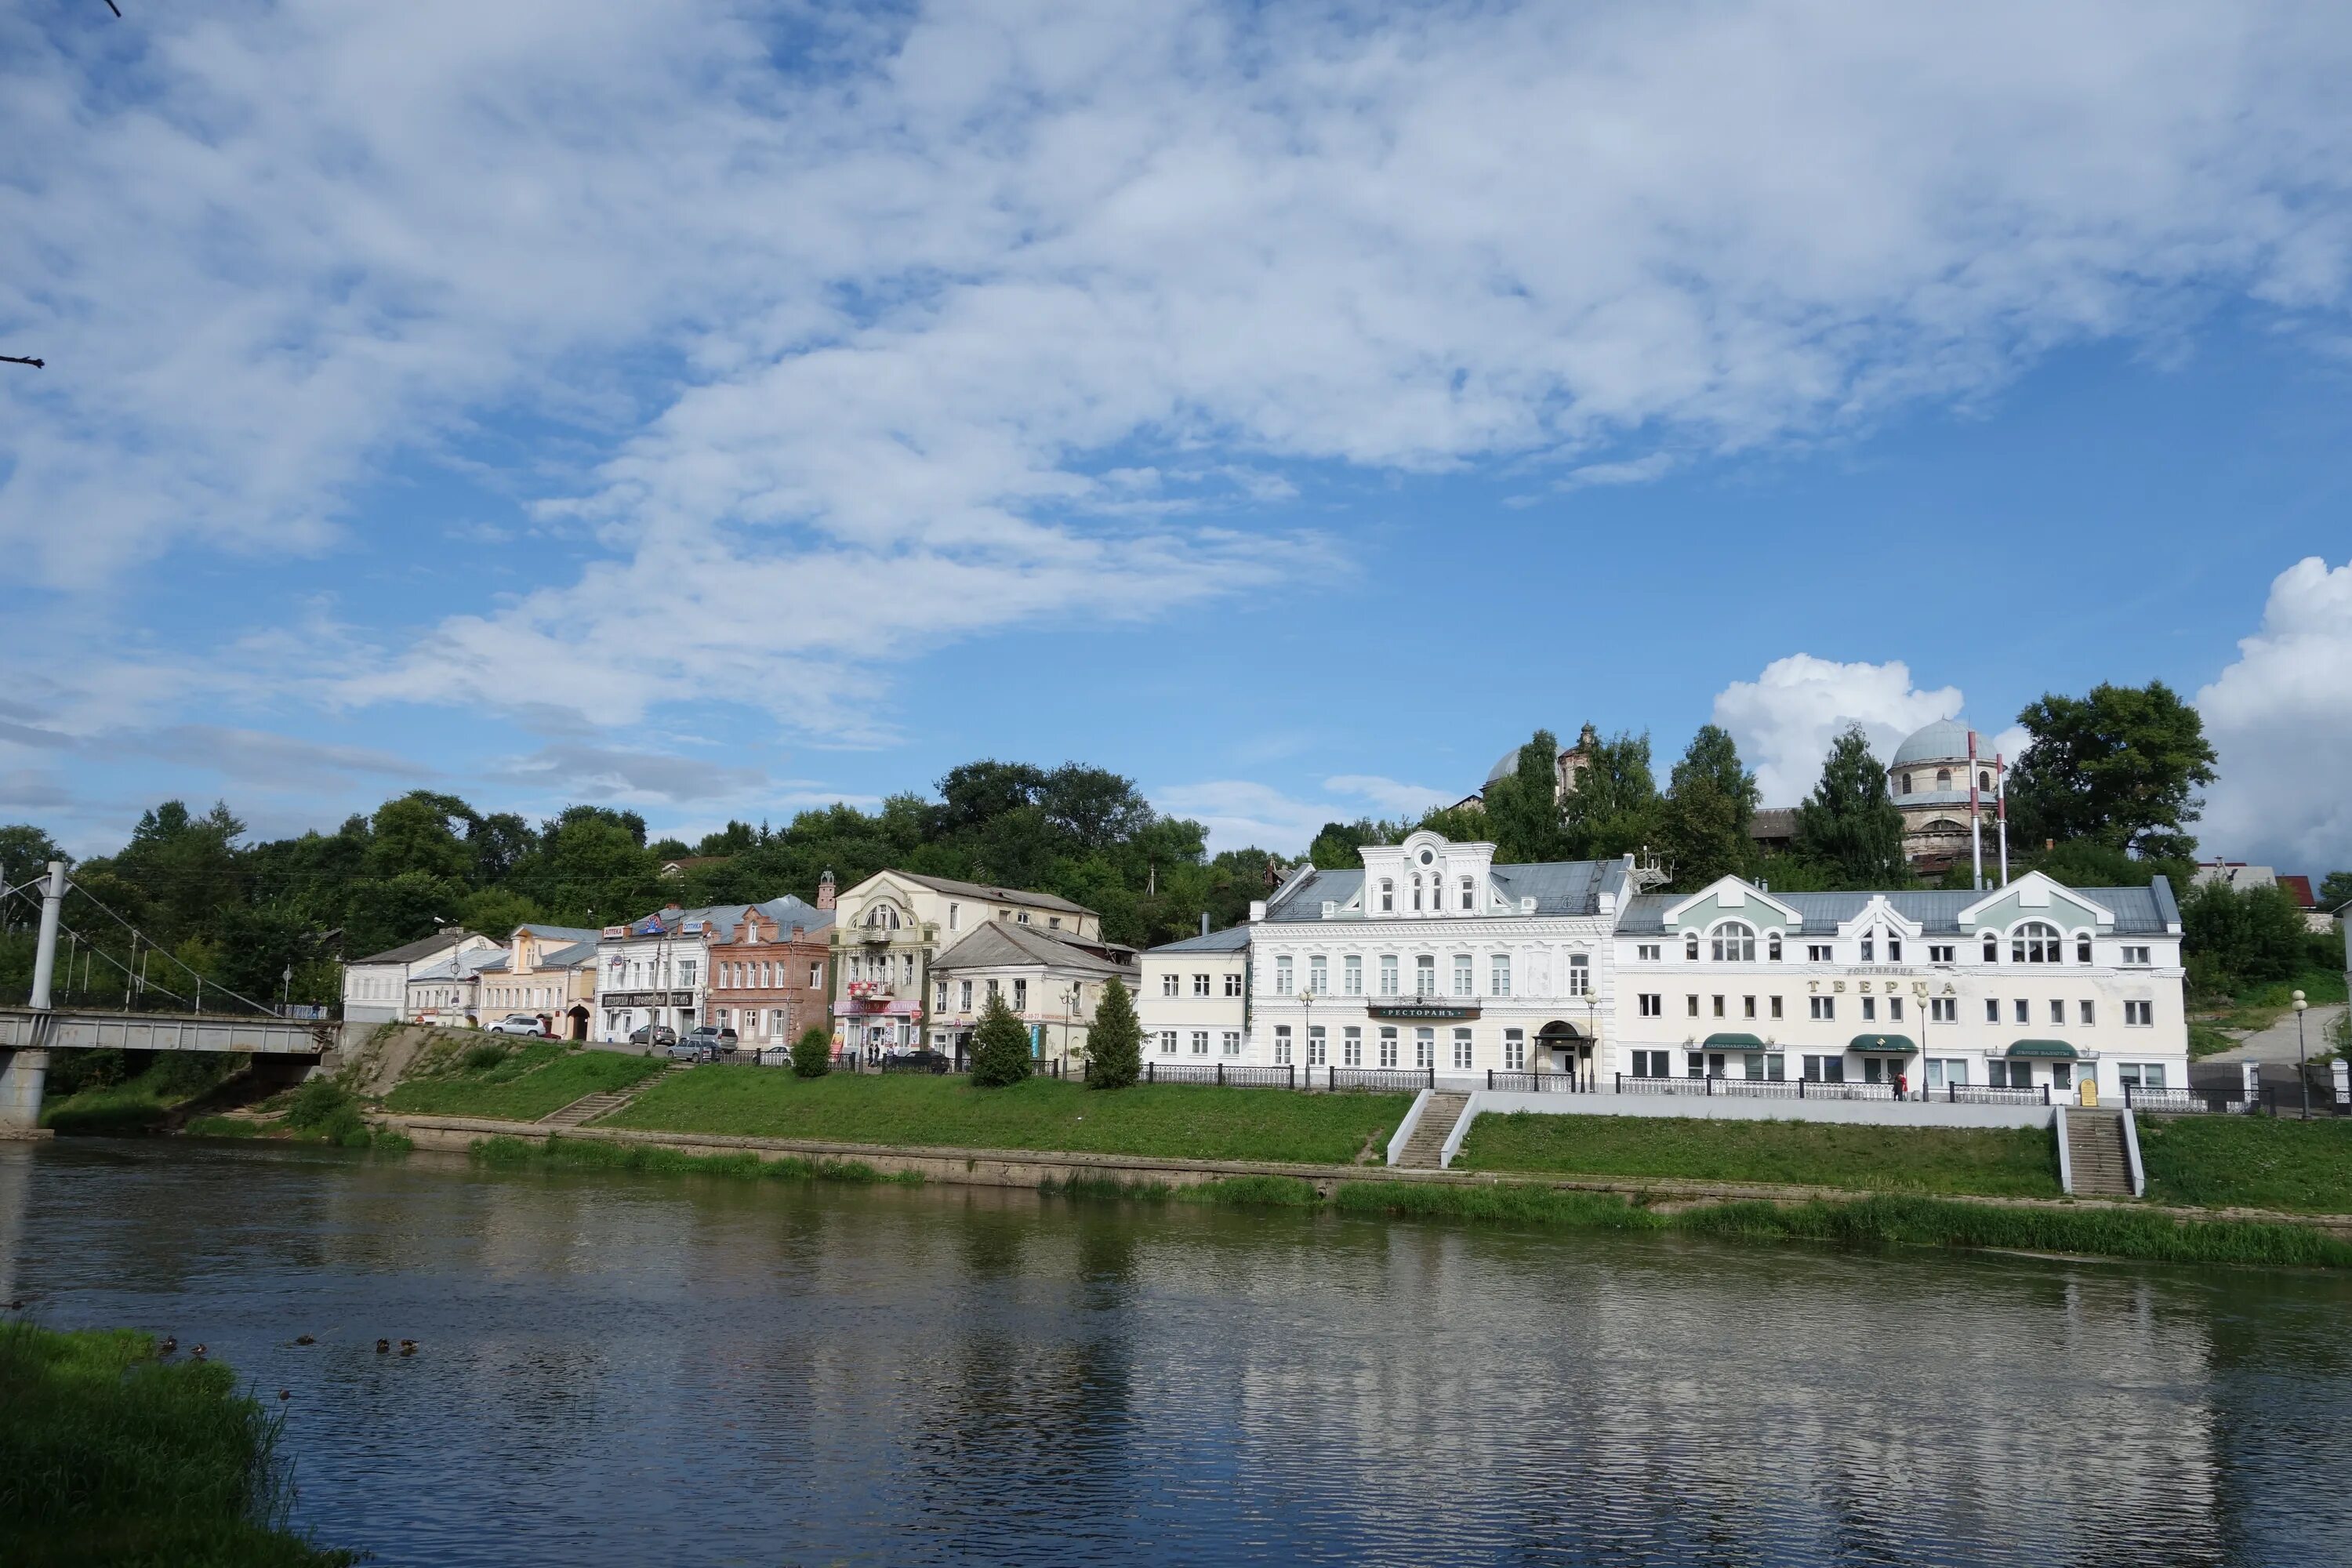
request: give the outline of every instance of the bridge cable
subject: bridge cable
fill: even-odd
[[[131,933],[136,942],[142,934],[139,929],[79,884],[69,882],[68,890],[79,892],[95,907]],[[152,952],[162,952],[167,961],[175,964],[196,981],[197,994],[201,997],[206,977],[150,939],[145,939]],[[259,1004],[215,980],[214,988],[237,1000],[264,1016],[279,1016],[278,1009]]]

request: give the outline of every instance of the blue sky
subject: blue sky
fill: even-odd
[[[0,380],[0,531],[17,620],[0,690],[0,820],[39,820],[82,851],[109,847],[153,798],[226,796],[265,832],[297,831],[420,784],[526,812],[604,799],[680,833],[915,787],[980,754],[1111,765],[1232,844],[1297,850],[1319,821],[1458,796],[1533,726],[1650,729],[1664,763],[1707,720],[1731,727],[1773,801],[1794,801],[1843,720],[1882,739],[1954,710],[1997,736],[2035,694],[2161,677],[2199,700],[2223,757],[2206,847],[2315,873],[2352,863],[2351,109],[2352,19],[2267,7],[1981,7],[1958,19],[1862,6],[1627,8],[941,5],[795,13],[586,0],[499,8],[236,3],[205,14],[33,0],[0,26],[0,347],[51,364]]]

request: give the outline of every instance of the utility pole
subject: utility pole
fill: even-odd
[[[57,947],[66,881],[66,867],[64,861],[54,860],[48,863],[48,876],[44,889],[30,1000],[31,1008],[47,1011],[53,1008],[52,991],[56,965]]]

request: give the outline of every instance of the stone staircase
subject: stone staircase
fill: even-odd
[[[674,1073],[689,1070],[691,1064],[673,1061],[664,1073],[652,1075],[624,1089],[594,1092],[562,1107],[539,1121],[538,1125],[556,1131],[576,1128],[616,1110],[635,1099],[651,1085]]]
[[[2067,1148],[2074,1195],[2132,1197],[2129,1172],[2122,1132],[2122,1119],[2119,1112],[2068,1108],[2065,1116]]]
[[[1471,1097],[1465,1093],[1433,1092],[1425,1105],[1422,1116],[1401,1155],[1399,1163],[1400,1168],[1440,1169],[1443,1147]]]

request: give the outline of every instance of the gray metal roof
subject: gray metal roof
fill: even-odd
[[[442,952],[476,935],[470,931],[453,929],[362,958],[349,961],[351,964],[408,963]]]
[[[525,923],[516,928],[542,939],[569,942],[595,942],[601,934],[597,929],[563,927],[549,924]]]
[[[1064,942],[1049,932],[1011,921],[993,920],[980,925],[936,957],[931,966],[935,973],[994,966],[1036,964],[1106,975],[1134,976],[1134,969]]]
[[[1096,912],[1087,907],[1054,894],[913,873],[893,868],[889,873],[940,892],[954,893],[1087,914]]]
[[[1622,893],[1625,869],[1622,860],[1496,865],[1490,870],[1496,884],[1513,900],[1533,897],[1538,915],[1579,916],[1598,913],[1598,893],[1605,889]],[[1323,903],[1328,900],[1343,907],[1362,890],[1364,872],[1360,869],[1316,869],[1268,908],[1269,921],[1321,921]],[[1338,918],[1355,920],[1367,918],[1360,910]]]
[[[1899,744],[1889,764],[1893,768],[1935,762],[1966,761],[1968,754],[1969,726],[1958,720],[1946,719],[1934,721],[1914,731]]]
[[[1912,889],[1889,891],[1772,892],[1767,895],[1799,910],[1806,932],[1832,931],[1860,912],[1873,898],[1884,896],[1898,913],[1917,923],[1929,934],[1962,936],[1959,913],[1989,895],[1969,890]],[[2162,935],[2180,918],[2167,879],[2158,877],[2154,886],[2142,888],[2085,888],[2072,889],[2114,912],[2113,935]],[[1643,894],[1630,900],[1617,930],[1620,935],[1654,935],[1664,932],[1663,914],[1690,894]]]
[[[1249,944],[1251,928],[1244,924],[1163,944],[1148,950],[1150,955],[1189,952],[1227,952],[1245,951]]]

